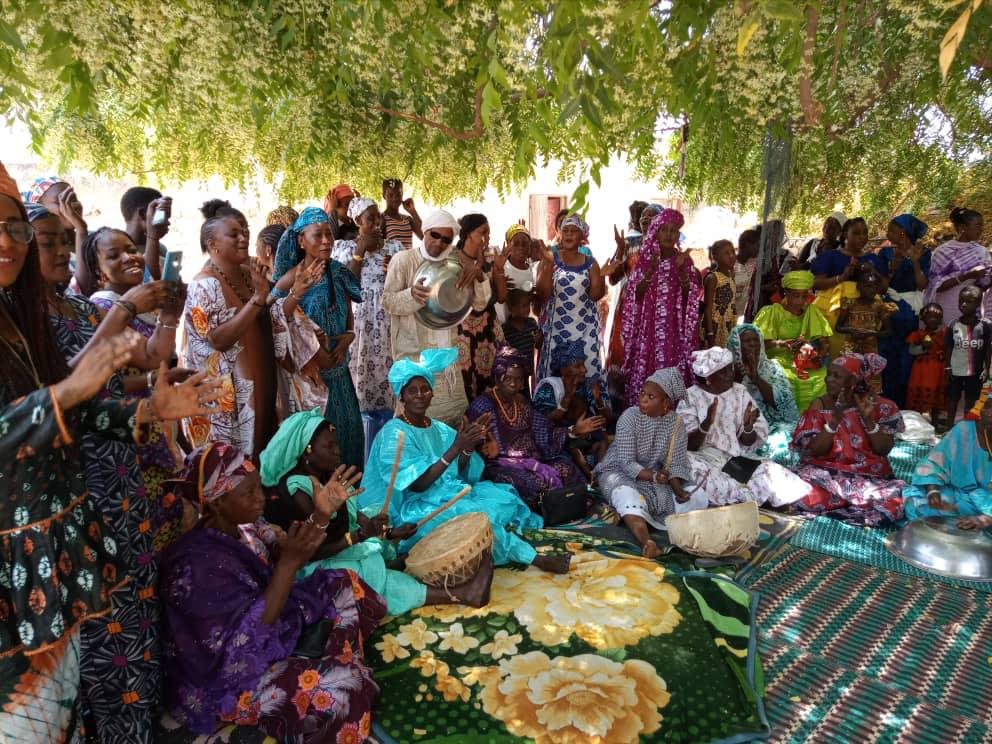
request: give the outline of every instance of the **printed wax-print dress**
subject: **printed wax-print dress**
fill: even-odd
[[[355,340],[349,348],[350,358],[349,367],[358,398],[359,409],[363,412],[384,412],[391,413],[395,406],[395,400],[387,378],[392,362],[390,347],[390,317],[383,307],[382,298],[386,272],[386,257],[392,257],[405,248],[399,240],[386,240],[382,249],[365,254],[361,270],[361,301],[353,306]],[[338,241],[335,244],[331,257],[346,267],[356,249],[356,241]]]
[[[674,491],[669,485],[637,480],[637,476],[642,469],[665,469],[671,478],[681,478],[688,487],[691,477],[687,449],[687,430],[680,417],[673,410],[661,417],[650,417],[641,413],[637,406],[626,409],[618,420],[615,437],[604,459],[594,470],[600,488],[621,517],[631,515],[640,517],[656,528],[663,527],[667,515],[675,511]]]
[[[83,698],[101,739],[106,742],[152,742],[152,715],[159,701],[159,635],[156,564],[151,527],[151,507],[128,428],[122,428],[113,439],[92,433],[82,438],[81,456],[89,498],[99,510],[108,533],[113,535],[131,581],[110,593],[111,613],[84,622],[81,627],[81,666]],[[100,320],[100,309],[79,295],[66,295],[62,307],[64,314],[50,316],[59,347],[68,360],[77,355],[92,337]],[[118,401],[124,398],[123,379],[118,373],[111,377],[100,396]],[[104,576],[108,583],[121,576]]]
[[[279,298],[269,307],[273,331],[273,343],[279,387],[280,400],[278,406],[283,418],[300,411],[310,411],[316,408],[324,409],[327,401],[327,387],[319,377],[315,378],[302,372],[313,360],[322,347],[323,331],[297,306],[291,319],[287,319],[285,313],[286,298]]]
[[[914,330],[905,340],[911,351],[915,350],[923,352],[915,355],[908,383],[906,408],[923,413],[945,410],[946,406],[945,391],[945,369],[947,365],[947,357],[945,345],[947,331],[946,326],[941,326],[931,334],[925,329]]]
[[[467,399],[471,401],[492,387],[494,382],[492,370],[497,347],[505,342],[504,332],[492,300],[484,311],[471,310],[469,314],[458,327],[456,345],[459,351],[459,362]],[[487,273],[485,281],[490,281],[490,277]]]
[[[331,349],[335,342],[329,340],[347,331],[350,303],[362,303],[362,293],[358,280],[347,267],[332,259],[327,262],[325,273],[299,300],[299,305],[310,319],[323,331]],[[334,426],[337,431],[342,454],[342,462],[348,465],[362,466],[364,462],[364,434],[358,400],[349,367],[349,354],[345,354],[345,359],[334,367],[322,369],[320,374],[328,392],[324,415]],[[288,294],[275,289],[275,296],[284,297]]]
[[[905,483],[892,477],[892,470],[887,457],[874,452],[858,411],[852,408],[846,410],[837,429],[831,450],[823,456],[811,456],[805,448],[833,419],[833,412],[811,407],[802,415],[794,433],[792,446],[801,452],[801,464],[796,474],[815,487],[815,492],[795,504],[798,510],[815,513],[830,512],[847,522],[875,526],[891,523],[902,517],[902,500],[900,495]],[[892,401],[878,396],[875,405],[875,420],[882,431],[893,436],[906,428],[898,408]]]
[[[78,720],[77,700],[80,686],[79,624],[109,611],[108,593],[127,579],[128,563],[113,531],[106,528],[94,499],[88,497],[80,460],[78,435],[93,433],[131,438],[136,402],[90,400],[69,411],[62,411],[49,388],[42,388],[18,399],[6,381],[0,381],[0,580],[0,738],[16,742],[66,742]],[[24,361],[28,357],[18,343],[9,343]]]
[[[720,271],[712,271],[716,278],[716,286],[714,292],[714,308],[713,319],[715,327],[714,346],[725,347],[730,333],[738,321],[735,306],[735,291],[736,287],[733,278],[727,276]]]
[[[552,294],[541,313],[541,329],[544,335],[544,341],[540,352],[536,379],[540,380],[552,376],[551,361],[557,348],[578,340],[583,344],[587,375],[600,382],[602,389],[606,390],[606,382],[603,372],[600,349],[600,319],[597,304],[589,297],[590,271],[595,259],[589,256],[581,266],[567,266],[555,252]]]
[[[469,407],[467,415],[472,421],[487,412],[493,416],[489,426],[489,434],[499,447],[497,456],[486,461],[483,477],[497,483],[505,483],[512,486],[533,511],[541,512],[541,499],[551,490],[582,483],[583,477],[571,459],[563,454],[563,445],[566,437],[567,427],[554,427],[543,414],[535,411],[527,399],[518,398],[508,411],[494,398],[494,393],[490,391],[476,398]]]
[[[319,569],[294,583],[281,613],[273,624],[264,623],[265,593],[273,573],[264,534],[248,535],[256,526],[245,526],[242,540],[211,528],[197,527],[186,533],[163,555],[161,587],[165,612],[165,653],[167,709],[172,716],[197,734],[212,734],[221,721],[255,727],[280,742],[362,742],[369,736],[372,708],[379,691],[364,660],[364,645],[386,612],[384,600],[350,571]],[[293,654],[302,633],[309,630],[324,644],[319,659]]]
[[[254,395],[254,381],[240,375],[237,369],[238,358],[245,346],[239,341],[223,352],[215,349],[208,340],[208,334],[234,317],[239,308],[227,306],[219,279],[212,277],[203,277],[188,284],[185,311],[185,332],[182,345],[182,362],[184,367],[218,376],[229,376],[234,388],[225,388],[219,411],[209,416],[198,416],[183,420],[183,427],[187,437],[194,448],[211,441],[227,442],[247,453],[253,453],[255,424]]]

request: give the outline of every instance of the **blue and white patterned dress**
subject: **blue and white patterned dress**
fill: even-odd
[[[581,341],[585,355],[587,376],[602,381],[602,389],[606,389],[600,353],[600,321],[597,304],[589,297],[590,271],[595,259],[589,257],[579,266],[571,266],[564,264],[556,252],[552,293],[541,314],[541,330],[545,336],[539,357],[537,379],[541,380],[554,374],[551,368],[551,360],[557,347],[575,341]]]

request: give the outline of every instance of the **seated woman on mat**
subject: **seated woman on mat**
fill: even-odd
[[[369,735],[371,709],[379,691],[364,661],[363,646],[386,612],[384,600],[351,571],[318,569],[302,580],[295,578],[325,537],[314,521],[324,522],[348,495],[342,485],[321,492],[314,520],[293,524],[286,534],[260,521],[265,501],[257,471],[239,448],[218,441],[190,453],[177,490],[201,511],[202,520],[167,549],[161,559],[159,589],[163,607],[165,689],[169,713],[188,728],[199,734],[213,733],[221,722],[255,726],[265,734],[281,741],[325,742],[353,729],[357,741]]]
[[[992,397],[986,396],[977,420],[964,420],[955,425],[916,467],[911,483],[903,491],[905,514],[908,520],[931,516],[958,516],[957,526],[966,529],[979,529],[992,526],[992,422]]]
[[[325,528],[325,538],[299,575],[306,576],[321,568],[349,569],[356,572],[367,584],[384,597],[389,615],[398,615],[426,604],[460,603],[478,607],[486,603],[492,572],[492,561],[485,561],[477,576],[467,583],[444,590],[427,586],[412,576],[402,572],[388,569],[386,563],[397,558],[392,543],[414,534],[415,524],[405,524],[389,529],[387,515],[367,516],[356,507],[357,491],[326,519],[320,516],[318,525]],[[362,477],[353,466],[346,470],[341,461],[341,452],[334,426],[324,418],[320,409],[297,412],[285,420],[260,456],[260,471],[262,483],[268,490],[265,509],[266,520],[286,530],[295,522],[318,518],[314,511],[321,491],[342,484],[342,488],[349,488]]]
[[[399,551],[405,552],[435,527],[458,514],[482,510],[488,515],[494,534],[493,561],[497,566],[513,562],[533,565],[547,571],[564,574],[568,569],[568,557],[538,555],[533,546],[506,528],[513,523],[519,528],[541,528],[543,520],[533,513],[510,486],[480,480],[485,462],[474,450],[484,441],[490,418],[485,414],[474,423],[465,419],[457,432],[449,426],[426,415],[432,400],[435,376],[458,360],[457,348],[424,349],[419,364],[409,360],[397,360],[391,367],[388,380],[404,411],[387,423],[375,438],[362,481],[364,492],[358,498],[358,508],[363,509],[384,503],[394,463],[398,456],[398,470],[387,510],[392,524],[416,523],[430,517],[414,534],[400,542]],[[471,489],[447,509],[447,504],[464,489]]]
[[[877,354],[846,354],[835,359],[828,369],[826,394],[818,398],[801,417],[793,437],[793,448],[799,451],[801,464],[796,473],[815,488],[815,492],[795,505],[801,510],[816,513],[828,511],[849,522],[877,526],[898,520],[902,515],[902,500],[900,496],[904,481],[892,479],[892,469],[887,457],[894,444],[894,435],[906,429],[899,410],[892,401],[872,393],[869,386],[870,380],[881,372],[886,361]]]
[[[663,528],[667,515],[676,511],[676,503],[687,503],[689,498],[682,486],[690,480],[686,427],[673,408],[685,395],[685,386],[679,368],[666,368],[657,371],[644,382],[638,404],[627,409],[618,419],[616,434],[604,460],[595,469],[600,488],[642,547],[642,554],[649,559],[661,555],[658,546],[650,537],[649,526],[659,529]]]
[[[802,413],[812,401],[824,392],[826,371],[822,362],[822,355],[825,351],[827,338],[834,334],[830,324],[818,307],[810,302],[814,276],[810,271],[790,271],[782,278],[783,296],[782,302],[764,306],[754,319],[754,324],[764,335],[767,354],[771,360],[779,362],[791,384],[798,412]],[[813,349],[802,349],[807,344]]]
[[[510,345],[498,349],[492,370],[496,384],[472,402],[466,415],[473,420],[479,420],[483,414],[489,414],[489,429],[481,452],[486,461],[484,476],[490,481],[512,485],[533,511],[540,512],[542,498],[548,491],[584,483],[585,479],[565,450],[568,440],[576,436],[582,436],[594,430],[595,422],[586,417],[572,427],[552,424],[546,416],[534,410],[526,390],[530,361]]]

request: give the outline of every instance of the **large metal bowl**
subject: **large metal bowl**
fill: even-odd
[[[886,538],[886,547],[895,555],[914,566],[939,575],[963,580],[980,581],[992,581],[992,536],[988,530],[962,530],[955,525],[959,517],[932,517],[915,520]]]
[[[424,279],[424,284],[429,291],[429,295],[426,304],[417,310],[415,314],[416,320],[426,327],[436,330],[443,330],[459,324],[470,313],[473,296],[473,287],[461,289],[455,287],[462,268],[457,258],[450,257],[442,262],[425,262],[414,276],[414,284]]]

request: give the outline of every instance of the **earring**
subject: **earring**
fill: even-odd
[[[312,453],[312,447],[311,445],[307,445],[305,452],[308,454]]]

